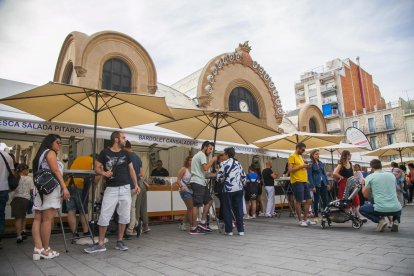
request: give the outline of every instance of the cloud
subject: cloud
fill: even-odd
[[[414,24],[412,18],[414,11],[414,1],[346,1],[296,1],[169,1],[165,0],[143,1],[55,1],[51,0],[13,1],[0,1],[0,16],[2,20],[0,27],[0,58],[2,62],[0,77],[35,84],[42,84],[52,79],[61,46],[67,34],[75,30],[90,34],[104,30],[120,31],[134,38],[145,47],[155,62],[160,82],[170,84],[201,68],[212,58],[222,53],[233,51],[239,43],[248,40],[252,46],[251,56],[264,66],[275,82],[281,95],[283,108],[287,110],[295,109],[294,84],[302,73],[323,65],[333,58],[355,58],[360,55],[362,67],[373,75],[374,82],[378,84],[386,100],[395,101],[398,96],[407,96],[403,91],[414,87],[412,64],[414,60]]]

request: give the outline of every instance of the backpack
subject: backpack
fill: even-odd
[[[253,200],[254,199],[256,199],[259,193],[259,186],[258,179],[254,180],[252,180],[248,174],[246,177],[246,181],[244,189],[249,198]]]

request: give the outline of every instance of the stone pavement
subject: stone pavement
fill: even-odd
[[[359,230],[353,229],[350,223],[342,224],[333,224],[331,228],[323,229],[319,226],[304,228],[299,227],[294,219],[288,217],[288,213],[283,213],[281,218],[246,220],[246,236],[226,236],[215,233],[203,236],[191,236],[187,233],[178,230],[177,224],[154,225],[151,232],[138,239],[125,242],[130,249],[125,252],[115,251],[115,236],[109,236],[110,241],[106,252],[90,255],[83,253],[84,246],[69,245],[70,252],[52,260],[42,260],[34,262],[31,259],[32,246],[30,238],[22,245],[17,245],[14,239],[3,239],[4,247],[0,252],[0,275],[136,275],[311,275],[414,275],[414,206],[404,207],[400,233],[391,233],[388,228],[383,234],[374,232],[376,225],[370,221]],[[63,253],[63,242],[60,234],[53,235],[51,243],[53,247]]]

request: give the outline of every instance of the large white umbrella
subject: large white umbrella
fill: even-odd
[[[253,144],[261,148],[269,149],[282,150],[295,150],[297,143],[301,142],[305,143],[307,148],[318,148],[326,146],[333,146],[339,144],[343,137],[342,135],[335,135],[316,133],[312,133],[295,131],[291,133],[273,136],[254,142]]]
[[[16,95],[0,99],[0,103],[19,109],[37,116],[48,121],[94,125],[93,150],[93,160],[95,159],[96,145],[96,134],[98,125],[115,128],[122,128],[168,120],[172,117],[164,98],[147,95],[142,95],[82,87],[59,83],[50,82],[46,84]],[[94,205],[94,196],[92,196],[92,201]]]
[[[401,143],[396,143],[382,147],[373,151],[364,154],[364,156],[372,156],[381,157],[386,156],[399,155],[400,157],[401,162],[403,162],[403,158],[402,156],[403,154],[407,154],[414,153],[414,143],[404,142],[399,142]]]
[[[157,122],[166,120],[172,117],[164,98],[147,95],[143,95],[112,91],[82,87],[59,83],[50,82],[46,84],[16,95],[0,99],[0,103],[19,109],[37,116],[48,121],[94,125],[93,152],[95,154],[96,133],[98,125],[115,128],[124,128],[144,124]]]
[[[382,163],[383,168],[384,167],[391,167],[391,163],[395,162],[396,163],[405,163],[405,164],[409,163],[413,163],[414,161],[414,157],[403,157],[402,160],[402,162],[400,158],[392,160],[393,161]]]
[[[242,144],[249,144],[259,139],[280,133],[265,124],[249,112],[240,112],[217,110],[185,109],[171,108],[170,110],[174,119],[159,123],[158,126],[172,130],[188,136],[195,139],[221,141]]]

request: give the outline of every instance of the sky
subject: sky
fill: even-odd
[[[236,0],[191,1],[177,0],[122,0],[114,1],[92,0],[74,1],[52,0],[28,0],[22,1],[0,0],[0,78],[40,85],[52,80],[57,60],[63,41],[70,32],[79,31],[90,35],[96,32],[107,30],[122,32],[137,40],[148,52],[154,61],[157,70],[158,82],[169,85],[204,67],[210,59],[220,54],[234,51],[240,42],[248,41],[252,48],[250,55],[264,67],[278,88],[284,110],[295,110],[294,84],[304,72],[323,66],[327,61],[337,58],[349,58],[355,62],[359,55],[361,67],[371,74],[386,101],[397,101],[399,97],[414,98],[414,0],[381,1],[373,0],[356,1],[300,0],[291,1],[269,0]]]

